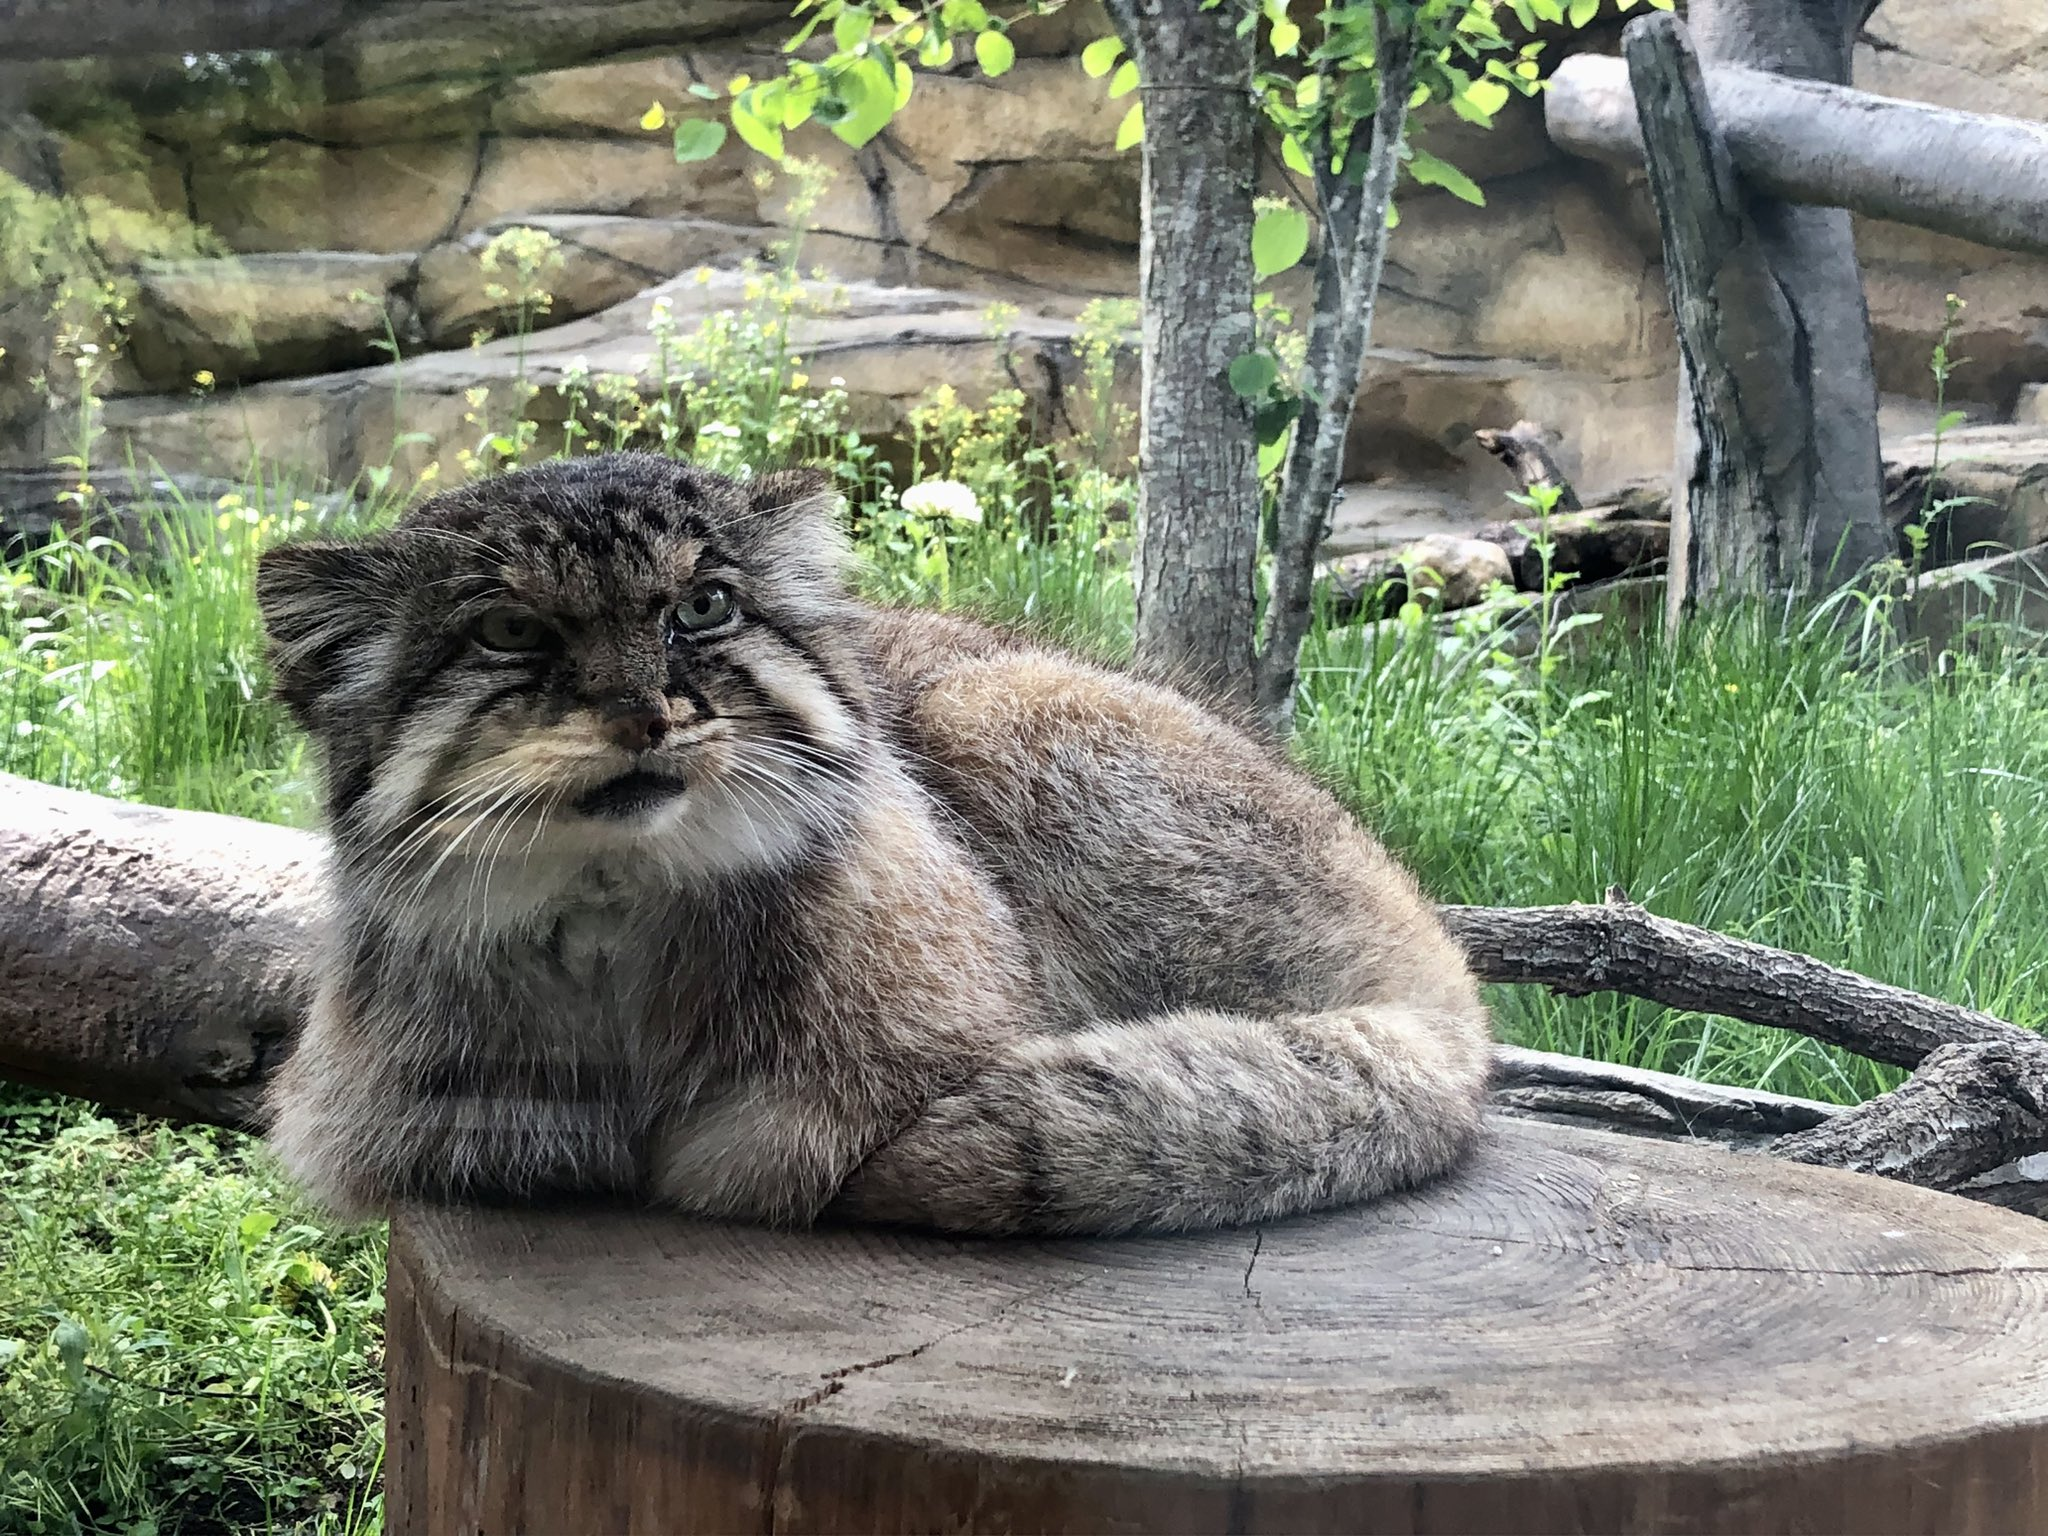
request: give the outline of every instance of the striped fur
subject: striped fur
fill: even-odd
[[[1488,1025],[1469,974],[1413,883],[1321,788],[1181,695],[962,620],[873,609],[849,598],[827,483],[803,471],[736,482],[643,455],[549,465],[436,498],[369,542],[290,545],[266,556],[258,582],[281,696],[319,744],[333,844],[332,903],[312,1020],[274,1090],[272,1144],[313,1193],[337,1208],[367,1212],[398,1196],[510,1198],[599,1189],[751,1221],[806,1222],[824,1213],[977,1232],[1098,1232],[1199,1227],[1264,1219],[1408,1186],[1454,1164],[1474,1135],[1488,1065]],[[681,607],[730,617],[692,629]]]

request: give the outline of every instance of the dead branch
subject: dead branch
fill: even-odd
[[[1532,421],[1520,420],[1508,429],[1481,429],[1474,433],[1475,440],[1506,467],[1524,493],[1533,494],[1540,487],[1554,487],[1559,494],[1552,510],[1565,513],[1580,510],[1582,503],[1570,481],[1558,465],[1549,448],[1544,430]]]
[[[2040,1037],[1996,1017],[1879,982],[1818,960],[1655,916],[1614,889],[1601,905],[1524,908],[1443,907],[1439,911],[1479,977],[1488,982],[1543,985],[1566,997],[1611,990],[1669,1006],[1787,1029],[1892,1065],[1915,1067],[1943,1044],[2001,1042],[2038,1047]]]
[[[1929,1055],[1912,1078],[1895,1090],[1809,1128],[1786,1134],[1771,1149],[1777,1156],[1880,1175],[1934,1188],[1954,1190],[1991,1169],[2021,1157],[2048,1152],[2048,1044],[2031,1037],[2026,1042],[1990,1041],[1946,1045]]]

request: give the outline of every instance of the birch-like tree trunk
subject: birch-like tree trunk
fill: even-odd
[[[1374,305],[1388,241],[1387,211],[1398,173],[1413,75],[1412,40],[1389,27],[1385,11],[1375,9],[1379,98],[1362,168],[1357,144],[1344,174],[1333,172],[1327,138],[1314,157],[1321,213],[1321,243],[1314,274],[1312,318],[1305,361],[1303,409],[1290,443],[1277,512],[1272,579],[1259,659],[1259,708],[1271,734],[1283,739],[1291,726],[1300,647],[1310,624],[1315,555],[1326,534],[1342,466],[1346,435],[1370,343]]]
[[[1259,498],[1253,409],[1228,384],[1229,364],[1253,346],[1251,235],[1258,121],[1251,95],[1254,37],[1239,34],[1235,8],[1200,9],[1194,0],[1109,0],[1105,7],[1141,72],[1144,113],[1141,272],[1142,333],[1140,454],[1135,567],[1137,610],[1134,663],[1141,672],[1186,685],[1223,704],[1247,711],[1256,703],[1253,645]]]

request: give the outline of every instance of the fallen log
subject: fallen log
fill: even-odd
[[[264,1079],[288,1052],[301,1007],[322,842],[315,834],[225,817],[134,805],[0,775],[0,1076],[133,1111],[254,1130]],[[1897,1066],[1915,1066],[1947,1044],[1998,1044],[2023,1061],[2048,1060],[2048,1043],[2013,1024],[1793,954],[1656,917],[1614,890],[1602,906],[1439,909],[1483,981],[1544,986],[1565,996],[1612,990],[1674,1007],[1786,1028]],[[1828,1129],[1859,1114],[1776,1095],[1724,1088],[1659,1073],[1502,1048],[1497,1098],[1504,1109],[1751,1147]],[[2018,1119],[2002,1104],[1981,1105],[1938,1172],[1949,1189],[2034,1151],[2023,1101]],[[1982,1075],[1970,1091],[1996,1095],[2034,1077]],[[1869,1158],[1866,1142],[1844,1136],[1840,1158],[1858,1168]],[[1989,1128],[2011,1126],[2023,1143],[2005,1147]]]
[[[1737,168],[1754,187],[1790,202],[1831,207],[1968,239],[1999,249],[2048,254],[2048,124],[1948,109],[1735,65],[1710,63],[1702,70],[1712,112]],[[1543,97],[1548,134],[1560,148],[1585,157],[1630,166],[1643,164],[1643,143],[1626,64],[1618,58],[1578,53],[1559,64]]]
[[[127,803],[0,775],[0,1076],[98,1100],[126,1110],[246,1128],[254,1124],[263,1081],[288,1051],[301,1004],[301,979],[321,843],[313,834],[234,818]]]

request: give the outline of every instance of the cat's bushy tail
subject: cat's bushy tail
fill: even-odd
[[[1486,1014],[1475,1001],[1469,1007],[1374,1004],[1274,1018],[1194,1010],[1017,1041],[997,1051],[972,1080],[935,1100],[905,1131],[869,1158],[846,1184],[835,1209],[850,1217],[977,1233],[1101,1234],[1247,1224],[1364,1199],[1424,1181],[1456,1164],[1477,1132],[1491,1061]]]

